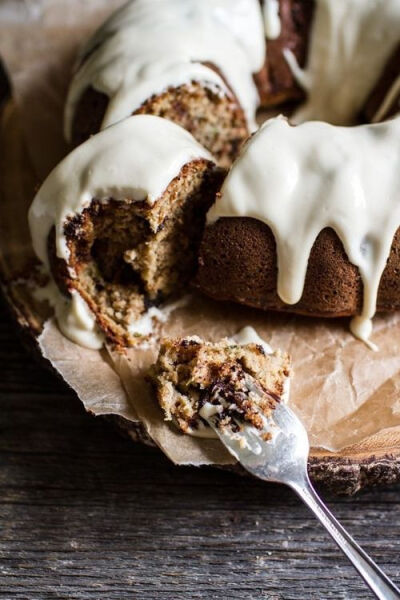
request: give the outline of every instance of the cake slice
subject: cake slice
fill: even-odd
[[[61,311],[59,298],[55,302],[60,327],[67,336],[83,345],[87,345],[87,328],[93,329],[93,319],[108,340],[119,346],[134,346],[149,328],[149,323],[143,322],[149,315],[149,309],[183,292],[194,272],[197,252],[206,214],[220,186],[224,172],[216,166],[212,156],[185,130],[169,121],[158,117],[141,115],[129,118],[93,136],[64,159],[51,173],[40,189],[31,207],[29,217],[34,249],[53,277],[64,299]]]
[[[163,410],[167,421],[174,421],[182,432],[200,437],[214,437],[214,433],[208,425],[205,419],[210,412],[217,413],[220,426],[238,427],[238,422],[245,422],[258,429],[263,428],[262,415],[267,416],[277,403],[286,397],[288,387],[290,364],[288,356],[280,352],[269,352],[267,347],[261,340],[242,344],[229,339],[225,339],[216,343],[207,342],[196,336],[172,339],[166,338],[162,340],[159,355],[157,361],[150,371],[149,378],[155,388],[159,404]]]
[[[400,227],[399,180],[393,175],[399,171],[400,142],[400,117],[381,123],[342,128],[314,120],[294,127],[283,116],[269,120],[248,140],[228,174],[214,204],[207,215],[207,223],[199,253],[199,267],[195,283],[202,292],[217,300],[232,301],[264,310],[284,311],[324,318],[352,316],[351,331],[367,343],[372,329],[372,319],[376,311],[388,312],[400,309],[399,247]]]
[[[221,166],[229,166],[237,154],[241,144],[255,126],[255,113],[258,103],[258,95],[253,76],[264,64],[265,45],[259,0],[226,0],[217,3],[212,0],[132,0],[113,13],[84,47],[79,57],[77,69],[71,82],[65,110],[65,132],[68,140],[77,145],[96,132],[133,114],[151,114],[168,119],[190,131],[195,138],[213,154]]]

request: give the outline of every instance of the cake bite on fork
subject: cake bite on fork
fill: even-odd
[[[314,489],[308,477],[307,464],[310,447],[306,429],[287,403],[289,396],[290,358],[281,352],[273,352],[249,326],[236,339],[228,338],[216,343],[206,342],[196,336],[162,340],[159,356],[149,375],[166,420],[172,420],[184,433],[202,437],[217,437],[248,473],[263,480],[289,485],[312,511],[356,569],[376,597],[382,600],[400,600],[400,592],[396,587],[339,523],[323,503]]]
[[[273,352],[251,327],[247,327],[236,338],[227,338],[215,343],[205,341],[196,336],[162,340],[158,359],[148,375],[155,389],[158,401],[164,412],[166,420],[172,420],[184,433],[204,437],[216,437],[214,429],[209,426],[208,419],[212,417],[219,427],[238,428],[238,422],[242,421],[260,429],[263,423],[261,415],[266,417],[275,405],[287,396],[290,371],[290,361],[287,355],[279,351]]]

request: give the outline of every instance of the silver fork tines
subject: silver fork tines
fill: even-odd
[[[203,417],[214,430],[224,445],[249,473],[266,481],[273,481],[288,485],[294,490],[313,512],[348,558],[375,595],[379,600],[400,600],[400,591],[361,548],[339,523],[317,495],[308,477],[307,466],[309,447],[307,432],[297,416],[283,403],[277,403],[276,407],[267,417],[258,410],[263,422],[263,428],[259,430],[242,420],[236,415],[230,416],[233,427],[229,424],[221,423],[220,414],[216,411],[205,411]]]

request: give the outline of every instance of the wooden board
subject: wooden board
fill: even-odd
[[[27,222],[25,217],[35,183],[21,132],[18,113],[12,101],[8,101],[2,111],[0,123],[0,143],[3,150],[0,154],[0,278],[7,301],[21,329],[34,346],[35,339],[39,332],[45,315],[39,312],[39,307],[34,305],[30,296],[26,294],[25,288],[19,284],[19,279],[29,272],[35,259],[32,251],[25,251],[21,260],[20,246],[27,241]],[[309,462],[309,471],[313,480],[325,484],[338,493],[351,494],[366,486],[390,484],[400,480],[400,430],[395,429],[382,432],[363,442],[335,454],[320,450],[311,450]],[[132,437],[147,443],[151,443],[142,429],[131,423],[118,418],[119,427]],[[19,197],[18,206],[14,201]]]

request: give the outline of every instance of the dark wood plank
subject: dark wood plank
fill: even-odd
[[[213,469],[175,468],[156,450],[135,444],[124,438],[106,421],[86,415],[77,399],[56,376],[36,363],[23,347],[3,306],[0,313],[0,598],[33,599],[121,600],[135,598],[142,600],[217,599],[253,599],[260,598],[293,600],[329,598],[358,600],[372,597],[321,528],[290,491],[279,486],[267,485]],[[339,518],[389,574],[400,583],[400,487],[361,494],[354,499],[329,497],[328,502]]]

